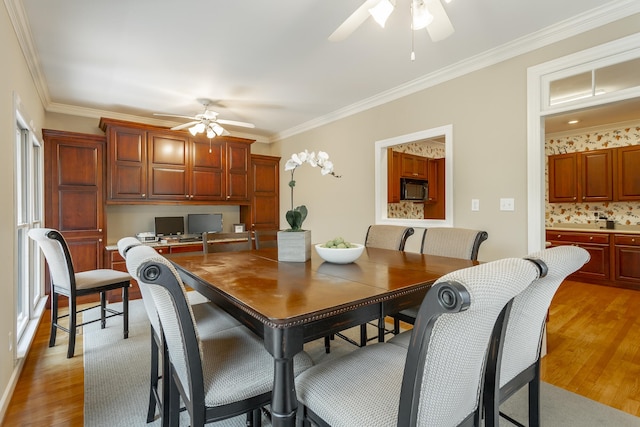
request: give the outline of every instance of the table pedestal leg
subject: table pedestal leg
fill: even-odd
[[[264,337],[265,347],[274,358],[274,383],[273,387],[271,408],[272,424],[275,427],[295,425],[297,408],[297,398],[295,388],[294,365],[293,357],[303,349],[303,336],[301,330],[293,329],[277,329],[265,327],[265,335]]]

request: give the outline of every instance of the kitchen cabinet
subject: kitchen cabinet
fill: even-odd
[[[445,158],[441,158],[437,159],[428,159],[428,181],[429,195],[428,200],[424,205],[424,219],[439,219],[444,220],[446,217],[445,183]]]
[[[615,149],[617,154],[616,182],[616,199],[622,201],[636,201],[640,200],[640,145],[621,147]]]
[[[409,178],[422,179],[428,179],[427,164],[427,158],[425,157],[415,155],[406,153],[402,153],[401,156],[400,165],[401,177]]]
[[[597,284],[609,280],[611,276],[610,243],[610,235],[607,233],[585,232],[575,232],[546,230],[546,239],[552,246],[567,245],[573,245],[581,247],[588,251],[591,259],[579,270],[569,277],[578,280],[595,280]]]
[[[555,202],[575,203],[613,201],[613,164],[614,150],[608,149],[548,156],[549,176],[549,202]]]
[[[252,231],[259,230],[280,230],[279,201],[279,183],[280,157],[257,155],[251,155],[251,166],[249,176],[251,181],[250,198],[252,203],[248,206],[240,206],[240,217],[242,222],[246,225],[247,229]]]
[[[249,204],[249,169],[250,147],[252,140],[227,136],[219,137],[210,140],[200,135],[192,137],[185,131],[172,131],[165,128],[102,118],[99,126],[107,133],[108,158],[107,163],[107,203],[117,204],[128,203],[169,203],[184,202],[198,204],[214,202],[220,203]]]
[[[614,237],[614,253],[616,261],[615,266],[615,280],[620,284],[626,284],[626,286],[635,289],[640,289],[640,235],[616,234]]]
[[[77,272],[102,268],[103,264],[102,254],[106,236],[104,202],[104,163],[105,137],[102,136],[43,129],[44,149],[44,216],[44,227],[58,229],[66,240]],[[95,301],[95,297],[82,297],[81,302]],[[45,291],[48,295],[50,291],[50,282],[46,280]],[[62,304],[66,304],[66,299],[61,299]]]
[[[400,199],[401,157],[401,153],[388,148],[387,151],[387,181],[388,203],[399,203]]]

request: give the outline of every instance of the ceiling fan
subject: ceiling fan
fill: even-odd
[[[170,114],[154,113],[155,116],[173,117],[191,119],[192,121],[171,128],[171,130],[180,130],[188,128],[190,133],[194,136],[205,131],[208,138],[213,138],[222,135],[229,135],[229,132],[220,125],[223,124],[234,126],[250,128],[255,128],[254,124],[245,122],[221,119],[217,119],[218,113],[210,110],[209,107],[212,103],[211,99],[200,98],[196,100],[204,106],[204,111],[194,116],[190,116]]]
[[[443,6],[439,0],[410,0],[411,12],[412,19],[411,27],[414,31],[426,28],[433,42],[439,41],[444,39],[453,33],[454,29]],[[353,32],[370,16],[383,28],[386,20],[393,11],[395,7],[396,0],[365,0],[363,4],[350,15],[329,37],[329,41],[340,41],[345,39]],[[444,0],[448,3],[452,0]]]

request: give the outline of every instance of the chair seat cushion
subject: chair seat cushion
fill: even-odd
[[[408,349],[411,338],[412,330],[409,330],[396,335],[387,341],[390,344],[396,345],[406,349]]]
[[[205,397],[205,402],[208,407],[214,407],[232,403],[269,392],[272,388],[274,376],[274,359],[265,349],[264,342],[244,326],[239,326],[201,337],[201,342]],[[294,375],[298,374],[312,366],[313,362],[305,352],[301,352],[294,357]]]
[[[296,377],[296,384],[298,400],[330,425],[334,427],[373,426],[389,426],[397,424],[398,408],[407,349],[382,342],[361,348],[346,355],[314,366]]]
[[[91,289],[127,281],[131,280],[131,276],[128,273],[110,269],[97,269],[95,270],[84,271],[75,274],[76,286],[77,290]]]

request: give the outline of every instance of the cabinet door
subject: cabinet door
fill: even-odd
[[[549,190],[548,188],[549,202],[569,202],[574,203],[578,201],[579,189],[578,174],[579,166],[577,153],[568,153],[570,154],[553,155],[548,157],[548,170],[549,174],[548,179]]]
[[[213,140],[192,140],[191,147],[191,152],[190,195],[189,199],[195,201],[216,201],[225,200],[225,190],[226,183],[223,165],[223,161],[225,154],[225,143]]]
[[[148,179],[149,184],[148,199],[165,200],[175,200],[184,201],[189,199],[189,192],[187,176],[188,141],[186,136],[166,133],[149,132],[147,136],[149,163],[148,168],[149,172]]]
[[[401,158],[401,173],[402,177],[421,179],[427,179],[427,158],[410,154],[402,153]]]
[[[251,159],[251,175],[253,191],[252,192],[252,210],[253,212],[251,226],[252,230],[271,230],[280,228],[279,215],[279,157],[258,156],[254,155]]]
[[[636,289],[640,289],[640,236],[636,235],[614,235],[615,267],[615,278],[616,282],[628,282],[622,286]]]
[[[434,203],[438,202],[439,190],[439,184],[440,176],[444,175],[440,172],[440,168],[445,164],[441,160],[445,159],[428,159],[427,163],[428,177],[428,196],[427,203]]]
[[[617,200],[640,200],[640,145],[617,148],[617,169],[616,173],[617,181],[616,186],[617,196]]]
[[[100,136],[47,130],[43,130],[44,142],[45,182],[45,226],[59,230],[66,239],[70,249],[76,271],[80,271],[101,268],[104,262],[101,256],[105,236],[103,199],[104,195],[104,156],[105,138]]]
[[[140,129],[112,126],[107,129],[108,136],[109,166],[107,173],[108,191],[107,198],[114,201],[121,200],[142,200],[147,198],[147,155],[146,132]]]
[[[424,219],[440,219],[444,220],[446,215],[445,179],[445,158],[438,159],[429,159],[429,202],[424,204]]]
[[[595,151],[581,152],[579,161],[581,177],[581,202],[609,201],[613,200],[613,170],[612,172],[613,163],[612,158],[613,154],[613,150],[593,150]]]
[[[400,197],[401,153],[392,150],[392,148],[387,148],[387,158],[388,164],[387,177],[388,203],[400,203]]]
[[[249,187],[248,178],[250,151],[250,146],[243,143],[227,142],[226,168],[227,176],[226,200],[231,201],[249,201]]]

